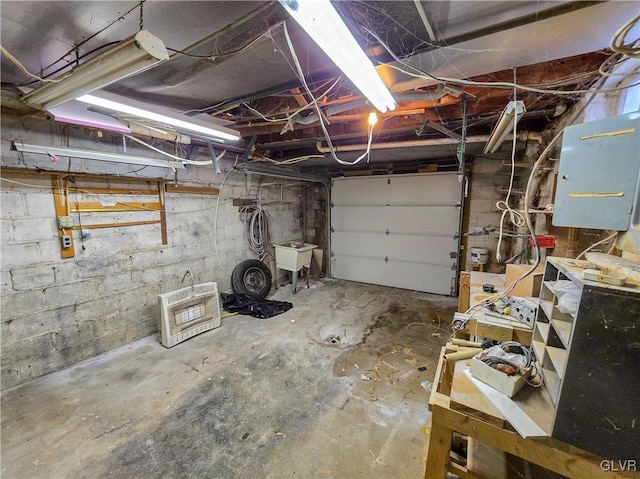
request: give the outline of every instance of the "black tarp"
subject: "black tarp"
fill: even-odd
[[[223,301],[223,309],[230,312],[237,312],[243,315],[249,315],[253,317],[264,319],[272,317],[288,311],[294,306],[289,302],[267,300],[258,296],[245,294],[233,293],[235,294],[221,294]]]

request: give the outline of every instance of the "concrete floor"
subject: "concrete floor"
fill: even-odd
[[[178,477],[237,478],[419,478],[423,476],[430,417],[427,407],[428,393],[420,381],[433,379],[438,355],[457,301],[453,298],[322,278],[293,296],[290,286],[279,289],[270,299],[292,301],[295,307],[287,313],[265,320],[242,316],[224,318],[221,327],[166,350],[155,335],[3,392],[1,399],[1,476],[5,478]]]

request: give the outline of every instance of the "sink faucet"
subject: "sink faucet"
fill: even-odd
[[[191,290],[193,293],[194,287],[194,278],[192,272],[189,270],[187,270],[183,277],[181,282],[184,283],[184,281],[188,274],[191,278]]]

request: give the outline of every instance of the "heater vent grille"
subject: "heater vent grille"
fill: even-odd
[[[171,347],[197,334],[219,327],[221,323],[218,291],[217,284],[212,282],[196,285],[192,288],[186,288],[159,295],[161,314],[159,329],[161,343],[166,347]]]
[[[201,319],[207,316],[207,310],[205,302],[174,311],[174,320],[177,325],[183,325],[183,324]]]

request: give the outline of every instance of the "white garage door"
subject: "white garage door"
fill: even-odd
[[[454,296],[457,272],[458,243],[461,208],[461,187],[457,173],[435,173],[408,175],[341,178],[333,180],[331,194],[331,246],[332,274],[335,278]]]

